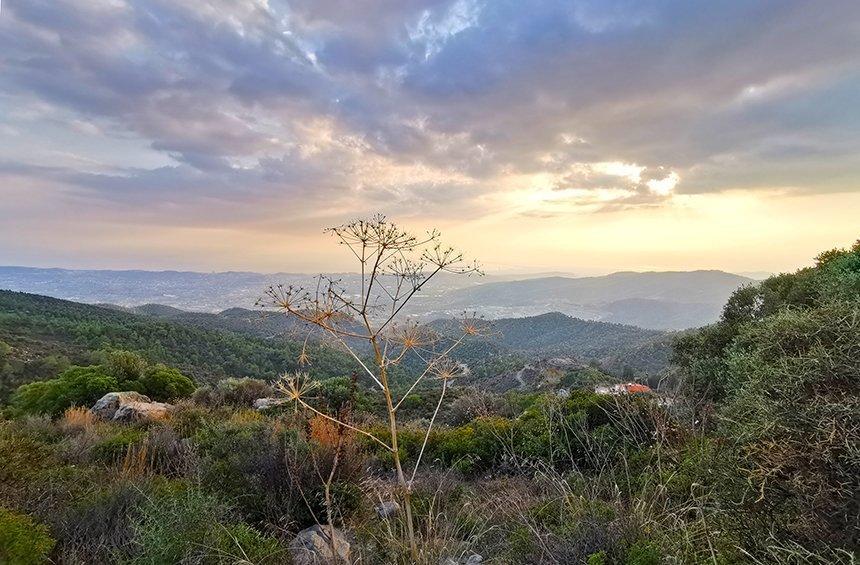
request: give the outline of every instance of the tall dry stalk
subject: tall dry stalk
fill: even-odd
[[[475,325],[465,320],[460,337],[445,341],[441,348],[428,330],[411,321],[400,319],[405,307],[434,277],[443,272],[461,274],[480,273],[477,264],[464,262],[462,254],[440,243],[440,234],[434,230],[419,239],[380,216],[367,220],[360,220],[326,230],[354,255],[360,269],[360,288],[346,290],[338,280],[320,275],[312,289],[280,285],[269,288],[259,305],[280,310],[347,351],[361,367],[364,374],[384,397],[390,437],[387,441],[368,431],[325,413],[307,402],[308,393],[315,385],[300,375],[285,377],[279,387],[296,404],[340,425],[372,439],[391,453],[401,496],[404,502],[407,533],[413,560],[419,557],[414,529],[411,499],[412,486],[431,430],[448,388],[448,381],[462,369],[450,359],[450,354],[468,336],[477,333]],[[442,382],[439,401],[426,431],[423,445],[411,474],[404,472],[398,441],[399,425],[397,415],[402,402],[421,382],[435,376]],[[411,355],[424,367],[400,399],[395,399],[389,378],[391,368],[402,362]],[[303,348],[300,362],[307,362],[308,358]]]

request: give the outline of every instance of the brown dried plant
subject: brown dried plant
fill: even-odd
[[[279,285],[270,287],[258,304],[265,308],[282,312],[308,327],[309,335],[323,336],[347,352],[362,367],[362,374],[384,398],[390,436],[386,441],[370,432],[314,407],[309,396],[314,386],[304,374],[284,376],[277,388],[294,404],[343,427],[370,438],[391,453],[401,497],[404,501],[406,528],[413,560],[419,557],[414,529],[411,500],[412,487],[429,436],[451,380],[462,372],[462,367],[452,361],[450,355],[466,338],[479,334],[479,326],[472,320],[464,322],[459,337],[444,340],[416,322],[405,318],[404,308],[438,273],[481,274],[477,263],[465,261],[461,253],[440,243],[440,233],[434,230],[421,237],[410,234],[382,216],[376,216],[369,220],[359,220],[326,230],[355,257],[360,273],[360,289],[346,290],[339,280],[321,274],[310,288]],[[404,400],[420,383],[435,377],[440,385],[439,401],[427,427],[421,451],[410,474],[404,471],[398,444],[398,410]],[[390,369],[403,361],[409,355],[421,361],[423,368],[400,399],[395,398],[389,381]],[[300,364],[308,364],[307,348],[303,346]]]

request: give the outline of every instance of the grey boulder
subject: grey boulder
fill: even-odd
[[[350,544],[343,533],[339,529],[321,525],[314,525],[299,532],[290,544],[290,551],[294,565],[329,565],[339,563],[350,564]],[[330,535],[333,528],[336,555],[332,555],[332,547]]]
[[[150,421],[164,419],[174,406],[166,403],[153,402],[149,397],[133,391],[107,393],[92,406],[91,411],[101,419],[121,422]]]

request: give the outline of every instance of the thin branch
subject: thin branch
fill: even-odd
[[[348,344],[338,335],[332,332],[331,332],[333,337],[339,341],[343,345],[346,350],[359,364],[365,371],[377,384],[380,388],[384,390],[383,384],[365,364],[361,360]]]
[[[448,378],[442,378],[443,384],[441,393],[432,417],[429,424],[417,459],[411,476],[409,482],[409,488],[412,486],[427,444],[436,418],[440,410],[447,388]]]

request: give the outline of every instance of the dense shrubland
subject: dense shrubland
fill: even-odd
[[[728,302],[720,322],[678,338],[668,398],[597,396],[587,385],[564,398],[551,394],[494,393],[454,383],[452,396],[431,432],[411,497],[421,563],[480,554],[490,563],[850,563],[857,550],[860,443],[860,245],[820,255],[815,266],[737,291]],[[254,398],[276,394],[267,380],[233,378],[189,388],[170,377],[182,374],[123,352],[93,354],[93,364],[49,374],[59,393],[41,402],[29,384],[16,392],[0,426],[0,563],[123,563],[289,563],[289,539],[302,528],[329,520],[352,535],[354,558],[366,563],[411,562],[403,514],[381,519],[373,506],[400,496],[390,469],[391,454],[363,435],[346,430],[312,412],[288,406],[264,412],[250,409]],[[154,423],[120,424],[96,420],[85,408],[107,384],[139,389],[177,404],[169,419]],[[351,406],[351,420],[385,440],[387,431],[380,404],[364,388],[352,389],[351,368],[322,379],[309,402],[329,414]],[[417,458],[436,398],[419,387],[405,404],[398,454],[405,465]],[[570,384],[590,384],[589,376],[573,375]]]
[[[157,401],[168,401],[189,396],[195,389],[193,381],[175,369],[161,364],[149,365],[140,355],[125,351],[108,351],[101,354],[103,362],[97,365],[68,367],[52,379],[21,385],[11,398],[11,409],[13,413],[26,414],[41,414],[57,416],[71,406],[90,406],[108,392],[125,391],[136,391]]]

